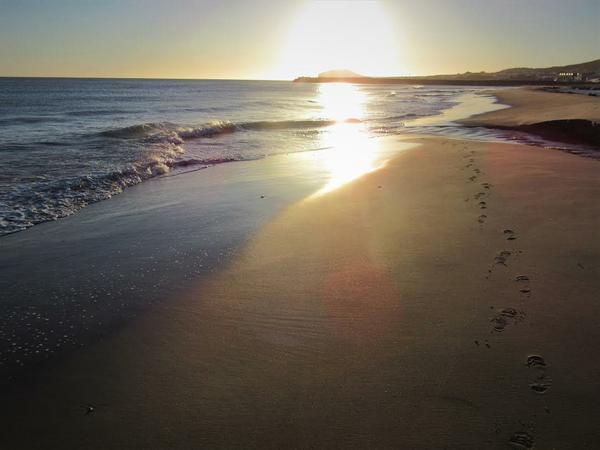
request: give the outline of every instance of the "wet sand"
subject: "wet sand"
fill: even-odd
[[[595,356],[600,340],[598,293],[600,289],[600,185],[597,162],[565,153],[519,145],[427,138],[409,139],[422,145],[400,153],[384,167],[336,190],[295,203],[260,229],[225,267],[93,347],[12,383],[3,393],[1,448],[323,448],[340,447],[433,449],[524,448],[596,448],[600,442],[597,420],[600,416],[599,363]],[[385,143],[393,148],[399,141],[392,138]]]
[[[198,280],[215,273],[249,237],[286,206],[305,197],[321,187],[328,177],[327,171],[320,168],[323,152],[310,152],[214,166],[210,169],[156,178],[128,189],[125,194],[91,205],[74,215],[57,221],[37,225],[26,231],[2,237],[0,243],[0,385],[6,379],[37,369],[37,364],[51,363],[65,353],[87,350],[86,346],[112,333],[152,306],[177,296]]]

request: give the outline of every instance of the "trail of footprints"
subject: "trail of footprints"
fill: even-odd
[[[552,384],[552,379],[547,372],[547,364],[544,358],[539,355],[529,355],[526,360],[526,365],[531,372],[532,381],[529,385],[530,390],[538,395],[546,393]],[[522,429],[512,434],[509,439],[509,443],[513,448],[522,449],[532,449],[534,446],[534,439],[533,435],[534,427],[532,424],[525,424],[520,422]],[[546,406],[544,409],[546,413],[550,413],[550,409]]]
[[[483,190],[473,195],[472,199],[477,202],[477,207],[481,210],[486,210],[488,207],[487,198],[490,194],[489,190],[491,189],[492,185],[488,183],[484,182],[479,184]],[[481,169],[475,166],[474,150],[462,156],[469,161],[467,165],[466,163],[465,169],[470,169],[474,174],[466,179],[471,183],[478,181],[479,177],[482,173]],[[480,224],[484,224],[488,216],[483,213],[477,219]],[[464,200],[467,201],[471,201],[471,197]]]
[[[548,372],[548,366],[543,356],[535,354],[527,357],[525,364],[530,372],[531,378],[528,388],[535,395],[542,395],[548,392],[552,385],[552,379]],[[495,313],[491,318],[491,334],[502,333],[512,325],[525,320],[526,316],[524,309],[509,307],[498,309],[490,307]],[[534,447],[533,425],[520,422],[522,428],[510,435],[508,442],[513,448],[522,449],[530,449]],[[513,248],[499,251],[495,256],[486,276],[487,280],[498,267],[509,268],[510,261],[522,252]],[[487,182],[479,182],[481,189],[466,201],[473,200],[479,210],[486,210],[490,207],[489,202],[493,185]],[[513,279],[522,302],[528,299],[532,294],[530,279],[528,275],[522,274],[516,274]],[[475,152],[471,151],[462,156],[469,161],[465,168],[470,170],[474,173],[466,179],[470,184],[480,180],[482,172],[476,165]],[[510,245],[519,238],[513,229],[507,228],[502,231],[501,237]],[[487,214],[482,211],[476,221],[483,226],[488,218]],[[491,348],[490,341],[486,339],[483,343],[487,349]],[[475,344],[479,347],[482,343],[475,339]],[[549,409],[545,406],[546,413],[550,413]]]

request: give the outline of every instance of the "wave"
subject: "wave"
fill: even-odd
[[[180,147],[171,145],[162,152],[147,156],[143,161],[100,173],[93,173],[51,182],[33,182],[12,191],[0,204],[0,236],[20,231],[39,223],[55,220],[72,214],[89,204],[110,198],[127,188],[154,177],[164,175],[175,169],[184,170],[192,165],[196,170],[214,165],[235,161],[235,158],[193,158],[185,159],[181,157],[183,151]]]
[[[129,139],[142,138],[164,130],[168,127],[176,127],[176,125],[168,122],[159,122],[157,123],[145,123],[133,125],[121,128],[113,129],[100,132],[99,135],[112,138]]]
[[[203,147],[207,145],[224,145],[222,141],[212,139],[229,133],[265,133],[287,130],[319,133],[321,129],[335,125],[338,121],[321,119],[296,120],[250,121],[244,122],[214,121],[195,126],[185,126],[171,122],[147,122],[97,132],[87,135],[89,145],[98,148],[119,148],[122,154],[136,154],[135,158],[128,162],[115,160],[115,164],[85,173],[59,179],[15,180],[14,189],[4,193],[0,199],[0,236],[23,230],[39,223],[55,220],[72,214],[90,204],[110,198],[129,187],[158,176],[162,176],[171,173],[176,174],[203,169],[211,166],[246,159],[255,159],[262,156],[251,152],[247,154],[234,152],[225,154],[221,151],[200,155],[189,148],[187,155],[183,144],[196,139],[211,139],[202,143]],[[68,145],[70,142],[44,141],[43,145],[49,147]],[[350,118],[345,123],[363,123],[358,119]]]
[[[259,121],[235,123],[227,121],[215,121],[197,126],[183,126],[168,122],[155,122],[139,124],[103,131],[98,134],[110,138],[132,140],[138,139],[148,142],[167,142],[177,144],[181,144],[188,140],[203,138],[211,138],[226,134],[242,131],[304,130],[328,127],[338,123],[336,120],[316,119],[312,120]],[[346,123],[360,123],[361,119],[351,118],[344,121]]]
[[[201,166],[199,165],[210,166],[230,162],[238,161],[238,159],[233,158],[211,158],[203,159],[193,158],[174,161],[174,162],[168,165],[172,168],[177,168],[193,166]]]
[[[127,188],[147,180],[173,171],[181,172],[201,169],[215,165],[246,159],[241,155],[200,157],[196,155],[190,155],[186,159],[183,145],[186,141],[202,138],[213,138],[224,134],[238,132],[266,132],[274,130],[301,130],[317,129],[333,125],[336,121],[324,120],[290,120],[286,121],[259,121],[238,123],[215,121],[195,127],[191,126],[183,126],[169,122],[154,122],[138,124],[104,131],[91,135],[105,139],[122,141],[123,148],[142,149],[138,161],[129,163],[122,167],[114,166],[99,171],[53,181],[43,180],[15,185],[15,189],[0,199],[0,236],[23,230],[33,225],[71,215],[87,205],[110,198]],[[61,145],[61,143],[47,141],[46,146]]]

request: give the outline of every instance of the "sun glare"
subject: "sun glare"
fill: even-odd
[[[318,101],[322,107],[323,113],[323,118],[339,122],[348,121],[354,119],[359,120],[363,118],[366,98],[364,94],[356,85],[340,83],[332,83],[330,84],[320,84]]]
[[[379,167],[381,163],[378,159],[378,148],[377,141],[371,138],[367,128],[361,120],[364,118],[366,97],[363,91],[355,84],[320,84],[318,100],[322,108],[324,117],[330,120],[336,120],[335,124],[325,129],[321,135],[321,147],[327,149],[322,152],[324,168],[329,172],[329,182],[316,195],[320,195],[333,190]]]
[[[304,75],[312,75],[331,69],[348,69],[366,75],[376,76],[381,75],[392,75],[398,72],[396,46],[397,37],[387,13],[379,1],[344,0],[334,1],[311,1],[290,24],[288,38],[284,46],[282,56],[275,72],[281,77],[288,78]]]
[[[377,140],[370,137],[368,133],[361,124],[347,123],[339,123],[332,126],[323,137],[322,143],[330,147],[323,154],[325,167],[329,173],[329,181],[316,195],[321,195],[336,189],[380,167],[383,163],[377,159],[378,153]]]

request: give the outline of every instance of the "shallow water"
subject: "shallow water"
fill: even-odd
[[[466,87],[408,86],[367,86],[298,84],[289,82],[160,80],[55,79],[24,79],[0,78],[0,235],[22,230],[35,224],[69,215],[90,203],[109,198],[127,187],[172,171],[193,170],[231,161],[255,159],[274,154],[317,150],[329,146],[333,124],[350,123],[367,137],[402,132],[407,120],[436,114],[454,104],[456,95],[477,89]]]

